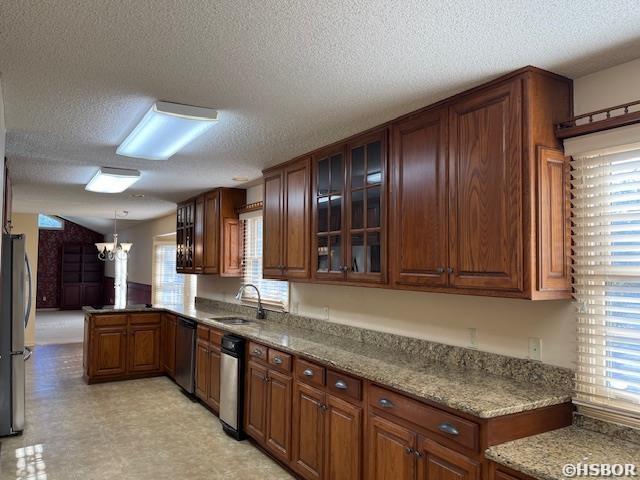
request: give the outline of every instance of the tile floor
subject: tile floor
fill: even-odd
[[[290,475],[248,442],[236,442],[223,433],[217,418],[202,406],[187,399],[169,379],[162,377],[87,386],[81,379],[82,348],[80,344],[38,346],[29,364],[27,374],[26,430],[22,436],[0,439],[0,480],[81,480],[244,479],[291,479]]]

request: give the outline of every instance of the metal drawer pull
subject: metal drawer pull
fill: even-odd
[[[339,380],[335,382],[335,387],[341,390],[345,390],[347,389],[347,385],[343,380]]]
[[[389,400],[384,398],[380,398],[378,402],[381,407],[386,408],[393,408],[394,406],[394,404]]]
[[[254,349],[253,351],[254,355],[257,355],[262,356],[263,353],[262,350],[258,349]]]
[[[307,377],[313,377],[314,375],[313,371],[310,369],[306,369],[303,371],[303,375]]]
[[[283,362],[282,358],[278,356],[276,356],[273,361],[274,361],[275,364],[278,365],[282,364]]]
[[[445,433],[456,436],[459,435],[459,431],[452,425],[448,423],[443,423],[438,426],[439,430]]]

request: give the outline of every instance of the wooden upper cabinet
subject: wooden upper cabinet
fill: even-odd
[[[288,279],[305,279],[309,277],[310,267],[310,207],[309,203],[310,193],[310,181],[311,161],[310,157],[306,157],[286,166],[283,173],[284,190],[283,209],[283,222],[282,226],[283,236],[283,250],[282,257],[284,268],[284,277]]]
[[[312,209],[312,269],[314,279],[322,280],[345,280],[347,268],[344,244],[344,210],[346,144],[342,144],[319,152],[313,156]]]
[[[214,274],[219,273],[219,239],[220,231],[218,222],[220,207],[220,194],[219,189],[203,194],[204,202],[204,210],[207,214],[204,217],[203,236],[203,241],[207,248],[203,248],[203,262],[202,269],[204,273]]]
[[[392,134],[392,169],[392,206],[394,222],[392,227],[393,281],[395,285],[416,286],[446,286],[448,282],[448,220],[447,197],[447,148],[448,112],[446,108],[439,108],[415,116],[394,124]]]
[[[449,153],[450,157],[449,188],[450,222],[450,249],[451,285],[455,287],[523,291],[524,276],[523,253],[523,212],[522,177],[523,158],[522,143],[522,83],[519,78],[461,98],[450,106],[450,136]]]
[[[280,279],[284,277],[283,243],[284,239],[283,230],[283,169],[279,168],[264,175],[263,220],[263,278]]]
[[[236,210],[246,202],[246,189],[218,188],[178,205],[176,238],[177,246],[177,260],[176,267],[178,273],[194,273],[217,274],[230,277],[240,277],[242,272],[242,231]]]
[[[346,276],[348,281],[386,283],[387,263],[386,249],[387,223],[387,201],[386,188],[387,166],[387,128],[372,133],[363,135],[349,142],[347,148],[346,175],[346,198],[345,253],[347,269]]]
[[[310,210],[311,157],[303,157],[277,168],[264,173],[263,238],[263,277],[273,279],[307,279],[310,274]]]

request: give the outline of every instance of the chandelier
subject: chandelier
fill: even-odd
[[[114,214],[114,221],[113,242],[108,242],[94,243],[98,251],[98,258],[103,261],[114,261],[116,258],[121,259],[126,259],[128,254],[132,247],[132,243],[118,243],[117,224],[117,210]],[[127,216],[129,211],[125,211],[120,215],[123,217]]]

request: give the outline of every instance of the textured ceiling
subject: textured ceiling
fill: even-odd
[[[15,204],[17,211],[37,211],[77,217],[112,217],[114,209],[130,211],[128,219],[145,219],[169,212],[175,202],[208,187],[233,185],[233,176],[258,177],[262,169],[530,63],[574,78],[637,57],[640,51],[640,12],[637,1],[465,0],[433,1],[422,0],[226,1],[183,0],[79,1],[32,2],[0,0],[0,65],[7,129],[7,153],[15,184]],[[220,111],[220,123],[166,163],[117,157],[114,150],[156,99],[216,108]],[[122,195],[101,195],[82,190],[99,165],[141,169],[143,180]],[[131,193],[145,193],[145,198],[132,198]]]

